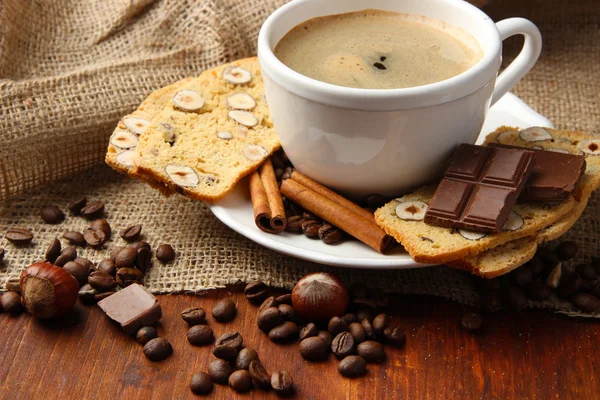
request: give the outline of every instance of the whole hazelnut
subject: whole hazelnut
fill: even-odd
[[[300,279],[295,286],[292,292],[292,304],[297,313],[302,317],[308,320],[327,320],[335,316],[343,315],[346,311],[349,302],[348,291],[346,287],[339,277],[331,273],[316,272],[307,275]]]
[[[63,315],[72,308],[78,296],[79,286],[77,280],[71,276],[68,272],[61,268],[46,262],[36,262],[23,271],[20,278],[20,282],[22,295],[22,300],[28,312],[36,318],[45,319],[57,317]]]

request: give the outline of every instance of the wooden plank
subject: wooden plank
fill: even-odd
[[[390,308],[395,318],[400,320],[407,334],[407,346],[403,349],[386,348],[387,360],[382,366],[370,365],[367,376],[352,381],[337,374],[337,360],[332,356],[325,362],[307,363],[298,355],[297,344],[275,345],[255,326],[257,307],[249,304],[241,293],[222,290],[203,296],[160,296],[164,314],[159,333],[170,340],[175,350],[173,356],[163,362],[153,363],[146,359],[139,344],[127,336],[97,308],[78,304],[74,312],[61,321],[43,322],[34,320],[25,314],[16,318],[0,313],[0,398],[129,399],[177,399],[194,398],[187,385],[194,372],[206,370],[213,357],[209,347],[192,347],[186,340],[187,327],[178,314],[188,306],[200,306],[209,310],[217,300],[231,294],[238,307],[238,316],[232,323],[220,324],[209,318],[216,337],[225,331],[238,330],[243,334],[246,345],[255,348],[269,371],[282,369],[290,371],[296,383],[297,398],[320,399],[356,399],[373,398],[390,399],[421,398],[441,399],[488,398],[595,398],[599,389],[600,365],[596,356],[600,325],[592,321],[568,319],[543,312],[504,313],[485,317],[484,333],[474,336],[462,330],[459,325],[464,307],[438,299],[415,296],[393,297]],[[274,393],[257,390],[239,396],[228,387],[216,386],[210,398],[219,399],[246,398],[256,399],[277,398]]]

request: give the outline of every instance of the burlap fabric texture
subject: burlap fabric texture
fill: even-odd
[[[335,270],[347,281],[364,281],[390,292],[429,294],[443,296],[471,306],[480,303],[471,275],[443,267],[403,271],[372,271],[329,268],[287,257],[260,247],[222,225],[203,204],[180,197],[165,198],[141,182],[122,177],[101,164],[109,135],[121,116],[130,112],[152,91],[187,76],[197,75],[203,69],[253,54],[259,27],[268,14],[285,1],[277,0],[243,2],[234,0],[177,1],[173,0],[45,1],[3,0],[0,12],[0,129],[3,144],[0,148],[0,229],[3,233],[12,226],[33,228],[36,237],[31,247],[17,249],[2,238],[0,244],[7,252],[4,263],[0,264],[0,283],[15,277],[31,262],[42,258],[48,241],[68,230],[83,230],[88,222],[71,216],[61,225],[44,225],[38,215],[41,206],[54,203],[65,209],[68,202],[80,196],[105,199],[108,218],[116,231],[132,223],[143,223],[145,239],[155,246],[163,242],[171,242],[178,252],[177,262],[167,266],[157,262],[146,277],[146,284],[156,293],[195,292],[259,278],[273,285],[290,288],[299,277],[312,270]],[[496,20],[512,16],[525,16],[541,28],[545,44],[542,57],[532,72],[513,91],[561,128],[600,133],[600,33],[600,7],[595,1],[539,0],[528,2],[498,0],[484,9]],[[590,260],[596,253],[600,229],[597,197],[593,197],[584,215],[567,237],[577,240],[581,249],[577,262]],[[554,298],[544,303],[531,302],[530,307],[539,307],[579,315],[569,304]],[[80,250],[82,254],[97,262],[113,247],[123,243],[115,234],[104,251]],[[519,39],[509,39],[505,54],[508,61],[516,54]]]

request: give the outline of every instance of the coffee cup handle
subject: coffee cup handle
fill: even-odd
[[[502,40],[514,35],[523,35],[525,39],[523,47],[518,56],[506,68],[497,78],[491,102],[491,105],[495,104],[499,99],[517,84],[534,65],[538,59],[542,48],[542,39],[539,29],[529,20],[522,18],[510,18],[497,22],[496,26],[500,34]]]

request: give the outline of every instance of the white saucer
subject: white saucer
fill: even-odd
[[[215,216],[230,228],[259,244],[275,251],[310,261],[323,264],[343,267],[381,269],[386,268],[401,269],[422,267],[427,265],[416,263],[404,250],[398,249],[392,254],[382,255],[359,241],[351,240],[333,246],[325,244],[319,240],[308,239],[304,235],[298,234],[283,233],[278,235],[265,233],[256,227],[253,216],[253,211],[245,179],[224,199],[210,207]],[[536,112],[516,96],[508,93],[495,104],[490,110],[480,136],[478,143],[482,141],[486,134],[495,130],[500,126],[506,125],[524,128],[531,126],[540,126],[553,127],[552,123],[546,118]]]

